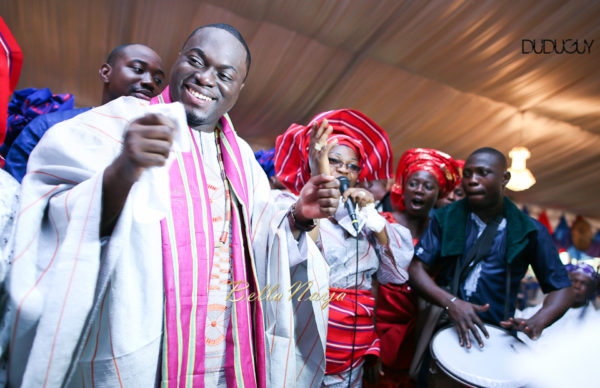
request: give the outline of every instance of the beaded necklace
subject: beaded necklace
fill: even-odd
[[[232,206],[231,193],[229,182],[226,176],[223,160],[222,152],[220,147],[221,141],[220,139],[222,130],[221,124],[219,123],[216,128],[214,134],[214,138],[220,175],[223,182],[225,201],[225,215],[224,219],[223,230],[219,238],[215,243],[215,248],[222,246],[227,242],[230,227]],[[197,137],[199,145],[199,151],[204,161],[204,152],[202,133],[198,133]],[[196,136],[193,136],[194,139]]]
[[[223,181],[225,194],[225,217],[224,221],[223,230],[219,239],[219,245],[223,245],[227,242],[228,238],[231,216],[232,206],[231,193],[228,180],[226,176],[220,144],[221,144],[220,138],[222,129],[219,123],[215,135],[215,139],[217,151],[217,155],[220,171],[221,177]]]

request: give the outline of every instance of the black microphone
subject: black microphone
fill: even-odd
[[[346,202],[345,201],[345,206],[348,212],[352,222],[352,224],[356,232],[358,233],[358,221],[355,213],[354,204],[349,196]],[[337,178],[340,183],[340,192],[343,194],[349,187],[350,182],[348,178],[344,176],[341,176]]]

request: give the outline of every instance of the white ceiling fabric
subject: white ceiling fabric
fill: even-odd
[[[359,109],[387,130],[397,159],[406,148],[435,147],[463,160],[474,149],[491,145],[507,155],[512,146],[525,145],[533,153],[527,164],[538,181],[529,191],[509,194],[519,202],[578,213],[600,219],[600,2],[566,1],[373,1],[261,0],[243,1],[79,0],[1,0],[0,11],[24,52],[24,64],[19,87],[48,87],[54,92],[75,94],[77,106],[98,105],[101,92],[97,70],[110,50],[118,44],[136,42],[148,44],[161,54],[167,67],[172,64],[184,39],[198,25],[225,21],[237,27],[248,41],[253,57],[250,74],[232,116],[237,129],[255,148],[273,146],[275,137],[294,122],[306,124],[315,113],[338,108]],[[593,41],[590,54],[522,54],[522,39],[557,39],[560,45],[566,38]]]

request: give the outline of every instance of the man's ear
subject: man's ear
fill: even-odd
[[[101,79],[103,83],[109,83],[109,78],[112,71],[112,67],[107,63],[105,63],[100,67],[99,72],[99,74]]]
[[[509,181],[511,177],[511,173],[508,170],[504,171],[502,185],[504,188]]]

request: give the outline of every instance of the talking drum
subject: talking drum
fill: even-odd
[[[480,348],[476,340],[470,332],[472,345],[470,349],[460,346],[457,333],[454,326],[447,327],[438,331],[433,337],[430,346],[431,353],[434,361],[443,374],[436,373],[431,385],[442,387],[458,386],[479,387],[519,387],[525,385],[524,381],[519,379],[513,369],[511,361],[515,355],[524,350],[526,346],[503,329],[492,325],[484,324],[489,334],[489,340],[482,335],[484,342],[484,347]]]

